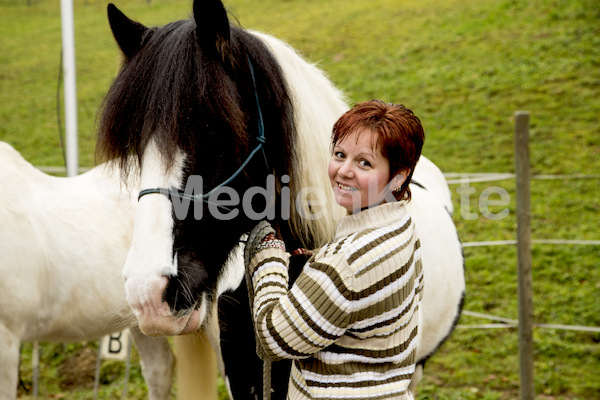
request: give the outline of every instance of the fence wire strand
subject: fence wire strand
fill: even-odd
[[[448,184],[451,185],[461,184],[466,178],[470,183],[489,182],[514,179],[517,175],[513,173],[444,173]],[[571,180],[575,179],[590,180],[600,179],[600,174],[565,174],[561,175],[557,174],[535,174],[530,177],[531,180]]]
[[[461,324],[457,325],[456,329],[486,329],[509,328],[518,328],[518,320],[501,317],[465,310],[463,310],[462,315],[485,319],[498,322],[500,323],[482,324]],[[594,327],[575,325],[553,324],[548,324],[534,323],[533,326],[537,328],[552,329],[578,331],[596,333],[600,333],[600,327]]]

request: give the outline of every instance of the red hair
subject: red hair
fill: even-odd
[[[403,199],[410,200],[411,194],[408,186],[412,177],[413,172],[421,153],[424,141],[424,131],[419,118],[415,116],[413,112],[402,105],[388,103],[378,100],[372,100],[357,104],[351,109],[341,116],[334,125],[332,133],[332,144],[334,145],[357,130],[368,129],[377,133],[377,140],[375,145],[390,164],[390,181],[403,170],[409,169],[407,177],[399,190],[394,192],[395,197],[399,200]]]

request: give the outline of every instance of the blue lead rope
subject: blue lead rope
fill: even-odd
[[[266,153],[263,146],[266,140],[264,129],[264,124],[263,117],[261,109],[260,104],[257,87],[255,76],[254,68],[249,56],[247,54],[247,58],[251,73],[255,97],[257,106],[258,118],[258,126],[259,134],[256,139],[260,142],[258,147],[262,148],[263,157],[268,171],[270,170],[268,164]],[[249,156],[252,157],[253,153]]]

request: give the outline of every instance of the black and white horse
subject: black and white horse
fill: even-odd
[[[122,67],[105,98],[99,121],[97,150],[99,159],[116,162],[124,174],[139,174],[141,188],[132,244],[123,272],[128,300],[143,332],[150,335],[172,335],[196,329],[218,317],[219,328],[213,341],[222,358],[223,372],[233,398],[245,398],[262,393],[261,362],[256,358],[246,290],[242,283],[243,271],[240,238],[263,217],[273,221],[289,248],[320,246],[330,238],[344,210],[335,203],[326,172],[330,153],[330,133],[333,123],[347,108],[344,98],[319,69],[303,60],[292,48],[272,36],[231,26],[221,0],[194,0],[192,19],[174,22],[160,28],[148,28],[129,19],[111,4],[108,9],[110,27],[125,57]],[[408,204],[422,241],[425,286],[418,358],[423,363],[450,334],[459,315],[465,288],[461,247],[450,215],[452,208],[448,187],[439,169],[423,156],[414,172],[413,200]],[[286,391],[288,367],[273,368],[274,398],[281,398]],[[292,263],[292,273],[297,272],[304,259]]]
[[[101,166],[74,178],[63,178],[48,176],[35,168],[7,143],[0,142],[0,219],[0,372],[0,400],[16,399],[18,379],[19,349],[22,342],[39,341],[69,342],[91,340],[129,327],[142,362],[142,371],[148,385],[150,400],[170,400],[174,363],[174,357],[166,338],[151,338],[142,334],[127,303],[121,279],[121,272],[131,241],[135,208],[136,204],[121,190],[119,177],[111,176]]]

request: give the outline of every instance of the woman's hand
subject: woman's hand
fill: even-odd
[[[245,265],[248,266],[253,257],[262,249],[273,247],[286,251],[284,242],[276,237],[276,232],[268,221],[262,220],[249,233],[244,252],[244,257]]]

